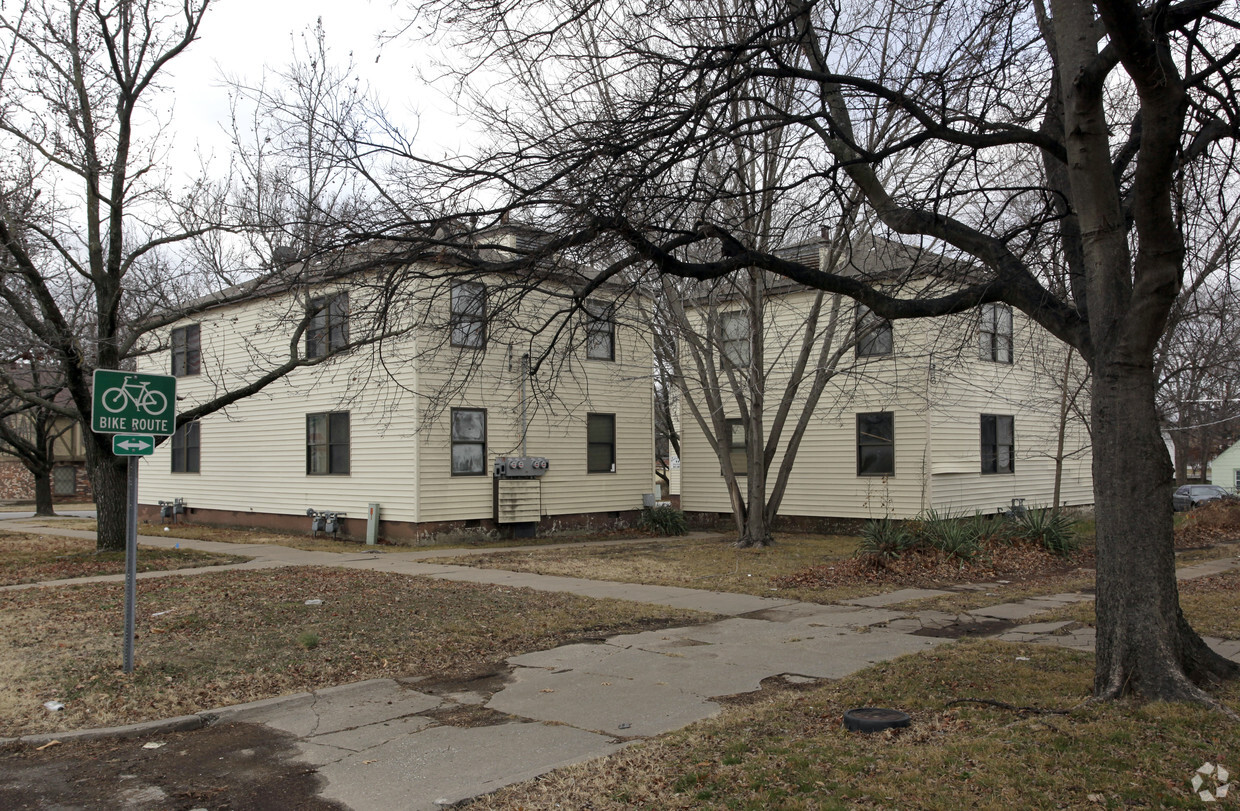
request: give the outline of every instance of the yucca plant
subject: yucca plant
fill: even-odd
[[[639,522],[639,528],[650,533],[668,536],[680,536],[688,533],[688,525],[683,512],[669,506],[663,506],[643,509]]]
[[[1054,554],[1065,555],[1078,548],[1079,542],[1076,536],[1073,519],[1065,513],[1051,508],[1027,509],[1024,514],[1014,521],[1020,536],[1026,539],[1040,544]]]
[[[863,528],[861,543],[856,554],[862,557],[869,557],[880,563],[884,561],[898,558],[915,545],[915,540],[903,523],[884,518],[868,521]]]

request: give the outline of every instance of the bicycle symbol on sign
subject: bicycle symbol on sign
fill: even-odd
[[[161,416],[167,407],[167,399],[163,393],[155,390],[149,390],[150,381],[134,382],[134,376],[126,376],[121,385],[104,391],[100,402],[104,409],[112,413],[121,412],[127,404],[152,416]]]

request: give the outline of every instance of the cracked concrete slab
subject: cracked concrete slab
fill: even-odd
[[[909,601],[949,595],[955,593],[950,591],[931,589],[919,589],[909,588],[872,596],[840,601],[844,604],[878,608]]]
[[[306,740],[310,743],[335,747],[348,752],[360,752],[382,744],[399,735],[416,733],[436,723],[433,719],[418,715],[403,717],[312,736]]]
[[[440,698],[426,695],[404,687],[391,680],[385,679],[345,686],[347,690],[341,689],[318,691],[311,701],[301,701],[264,713],[262,723],[302,738],[361,727],[395,719],[436,708],[443,702]]]
[[[426,811],[498,789],[502,786],[528,779],[564,765],[612,753],[620,747],[612,738],[568,727],[535,723],[515,723],[477,728],[433,727],[417,734],[401,736],[384,745],[319,766],[318,773],[328,782],[321,796],[347,804],[354,811],[389,811],[395,807],[409,811]]]
[[[1021,625],[1013,631],[1028,634],[1051,634],[1073,624],[1071,620],[1036,623]]]
[[[686,689],[684,681],[675,685],[650,679],[638,679],[592,674],[584,675],[579,671],[553,672],[532,668],[521,668],[514,672],[514,682],[491,698],[487,705],[491,709],[525,718],[554,722],[609,735],[647,737],[673,730],[715,715],[721,707]],[[658,654],[645,654],[653,659]]]
[[[1010,620],[1020,620],[1046,611],[1058,606],[1050,604],[1026,602],[1017,603],[1006,603],[970,610],[969,614],[975,617],[981,617]]]

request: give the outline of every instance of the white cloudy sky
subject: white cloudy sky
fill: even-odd
[[[257,82],[265,66],[276,69],[290,61],[296,39],[322,17],[333,61],[343,65],[351,53],[358,75],[382,98],[393,117],[414,127],[421,121],[420,134],[459,132],[459,128],[442,124],[451,113],[441,95],[423,86],[418,77],[419,60],[423,60],[427,48],[406,38],[396,42],[380,43],[380,35],[400,29],[405,0],[256,0],[217,0],[208,11],[197,42],[170,65],[170,86],[176,96],[172,123],[179,160],[196,146],[219,161],[226,161],[227,141],[223,130],[228,120],[228,93],[222,77],[232,75]]]

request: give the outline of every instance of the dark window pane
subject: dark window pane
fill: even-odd
[[[452,439],[458,441],[482,441],[485,437],[485,431],[484,412],[480,410],[457,409],[452,412]]]
[[[348,444],[337,444],[333,443],[330,448],[330,472],[334,474],[349,474],[349,448]]]
[[[893,330],[891,322],[878,316],[863,306],[859,305],[856,329],[857,334],[856,343],[856,356],[863,357],[889,355],[893,350]]]
[[[614,416],[610,415],[589,415],[588,420],[588,440],[591,442],[598,442],[609,443],[613,442],[614,436]]]
[[[894,417],[889,411],[857,414],[858,475],[894,475]]]
[[[615,454],[615,415],[603,414],[589,414],[587,418],[587,471],[592,473],[601,472],[614,472]]]
[[[894,451],[893,447],[871,446],[864,446],[860,448],[859,461],[859,474],[864,475],[892,475],[894,471]]]
[[[484,284],[475,282],[454,282],[450,294],[450,339],[452,345],[470,348],[481,348],[485,346],[486,289]]]
[[[462,443],[453,445],[452,450],[452,473],[462,475],[480,474],[484,472],[484,455],[483,444],[466,444]]]

